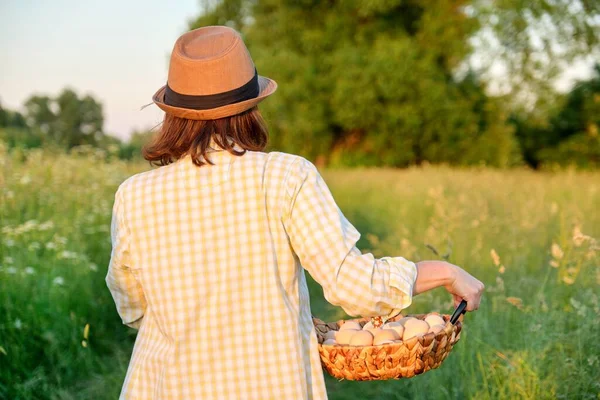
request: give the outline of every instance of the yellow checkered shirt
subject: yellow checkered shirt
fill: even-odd
[[[116,191],[111,227],[112,249],[106,280],[123,323],[139,330],[121,393],[123,399],[326,399],[327,395],[310,308],[304,269],[322,286],[327,301],[341,307],[351,316],[389,316],[410,305],[416,273],[416,264],[401,257],[374,258],[372,254],[362,254],[355,245],[361,235],[341,212],[316,167],[304,158],[280,152],[247,152],[242,156],[236,156],[217,148],[208,156],[216,165],[197,168],[187,155],[174,163],[132,176],[123,182]]]

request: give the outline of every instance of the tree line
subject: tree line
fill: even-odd
[[[547,165],[575,165],[589,168],[600,167],[600,65],[596,65],[593,76],[562,95],[551,84],[564,66],[581,57],[599,55],[600,4],[581,0],[533,1],[438,0],[427,2],[412,0],[252,0],[203,0],[204,11],[188,28],[219,24],[232,26],[241,32],[260,73],[279,82],[278,92],[259,106],[270,127],[270,149],[295,153],[327,166],[382,166],[403,167],[423,162],[504,167],[525,164],[535,168]],[[127,143],[104,133],[102,105],[90,95],[80,96],[68,88],[54,98],[36,95],[27,100],[21,113],[0,108],[0,137],[13,145],[39,146],[50,141],[68,149],[83,144],[101,147],[118,144],[121,158],[138,157],[140,148],[152,133],[136,132]],[[504,67],[503,90],[490,95],[490,72],[494,65]]]

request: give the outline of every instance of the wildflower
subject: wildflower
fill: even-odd
[[[65,250],[58,255],[59,258],[66,259],[76,259],[77,257],[77,253],[71,251]]]
[[[45,247],[48,249],[54,249],[56,248],[56,244],[53,242],[48,242]]]
[[[31,242],[28,246],[28,250],[30,251],[34,251],[40,249],[41,246],[39,242]]]
[[[4,258],[4,262],[8,264],[12,264],[14,261],[12,257],[6,256]]]
[[[31,177],[30,179],[29,175],[24,175],[20,180],[20,184],[22,185],[26,185],[30,183],[31,181]]]
[[[523,309],[523,306],[522,299],[515,297],[507,297],[506,300],[509,303],[513,305],[519,309]]]
[[[11,247],[14,246],[14,240],[7,238],[4,242],[7,247]]]
[[[22,321],[20,319],[16,319],[14,323],[15,328],[20,330],[22,327]]]
[[[570,285],[571,285],[575,282],[574,278],[573,278],[569,276],[564,276],[562,279],[565,284]]]
[[[491,249],[490,254],[492,259],[495,266],[499,266],[500,264],[500,258],[495,249]]]
[[[501,265],[498,271],[500,274],[504,274],[504,273],[506,269],[504,266],[505,265]]]
[[[560,248],[558,244],[554,243],[553,242],[551,249],[551,253],[554,258],[558,260],[562,259],[564,255],[564,253],[562,249]]]
[[[25,268],[25,272],[26,274],[31,275],[35,273],[35,269],[29,266]]]
[[[17,273],[17,269],[14,267],[10,267],[6,269],[7,273],[11,274],[15,274]]]
[[[43,231],[51,229],[54,227],[54,224],[52,220],[49,220],[39,225],[38,228],[41,231]]]
[[[589,241],[593,240],[592,239],[591,237],[582,233],[580,228],[579,226],[575,226],[573,230],[573,235],[572,240],[576,247],[577,247],[581,246],[584,242]]]
[[[96,272],[98,269],[97,265],[95,263],[91,263],[89,266],[89,269],[92,271]]]
[[[61,286],[64,285],[64,278],[60,276],[54,277],[53,284]]]
[[[551,260],[553,261],[549,261],[551,262],[549,263],[552,267],[557,268],[559,267],[559,263],[555,260]]]

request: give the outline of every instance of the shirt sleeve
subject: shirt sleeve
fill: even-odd
[[[113,206],[111,226],[111,234],[112,250],[107,275],[105,280],[115,302],[117,310],[124,324],[135,329],[139,329],[143,318],[146,307],[146,300],[140,283],[136,277],[131,267],[130,244],[129,236],[125,224],[121,187],[120,186],[115,195],[115,201]]]
[[[292,246],[302,265],[323,288],[325,297],[331,304],[342,307],[348,315],[370,317],[375,316],[392,317],[411,304],[413,287],[417,274],[416,265],[402,257],[384,257],[377,259],[370,253],[363,254],[355,245],[361,235],[345,217],[335,202],[331,193],[315,166],[307,160],[301,157],[293,166],[286,181],[287,204],[283,214],[283,222]]]

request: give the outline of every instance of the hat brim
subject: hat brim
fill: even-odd
[[[195,120],[211,120],[223,118],[241,113],[253,107],[276,91],[278,85],[274,80],[258,75],[259,93],[257,97],[239,102],[226,105],[211,109],[207,109],[199,110],[172,106],[165,104],[164,99],[166,85],[160,88],[153,96],[153,102],[164,111],[178,117]]]

